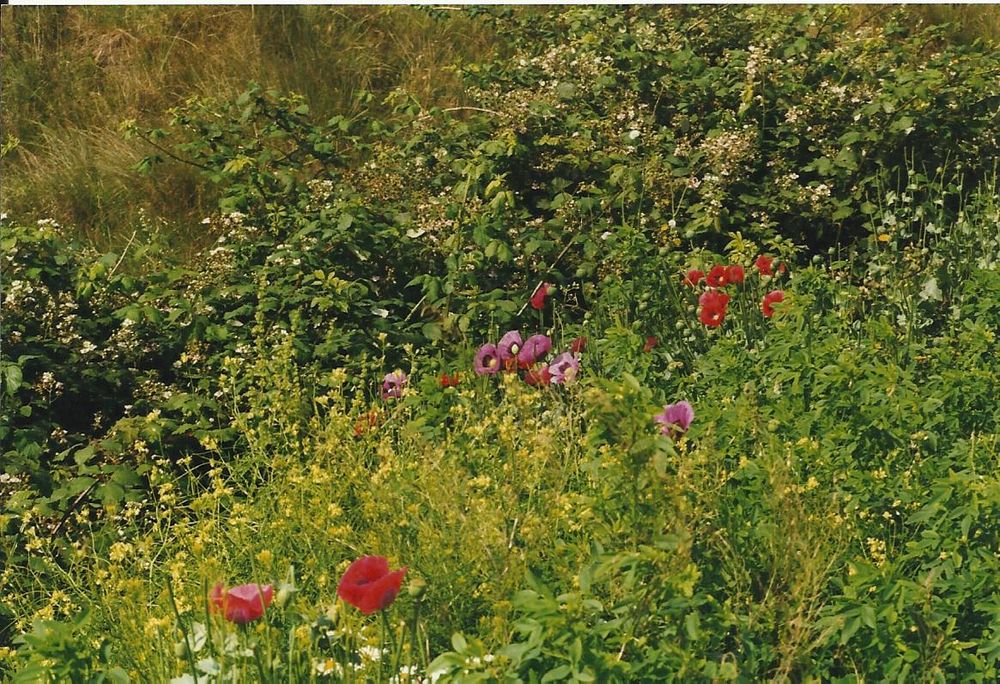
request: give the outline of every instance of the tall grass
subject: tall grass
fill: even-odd
[[[492,51],[495,40],[487,28],[463,11],[435,12],[403,7],[218,7],[4,7],[0,31],[0,73],[4,94],[0,123],[2,129],[4,188],[1,203],[5,211],[53,217],[100,245],[113,247],[149,221],[165,224],[179,246],[198,247],[200,220],[213,205],[212,189],[191,169],[178,166],[162,170],[152,181],[134,172],[135,162],[149,152],[141,141],[123,141],[118,129],[119,122],[130,117],[152,126],[165,119],[167,110],[191,95],[232,96],[252,80],[305,95],[318,116],[351,110],[353,95],[361,88],[381,95],[400,85],[424,100],[449,105],[461,100],[461,85],[448,66]]]

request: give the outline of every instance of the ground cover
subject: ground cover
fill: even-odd
[[[580,8],[556,12],[484,12],[482,30],[508,37],[510,52],[462,66],[465,105],[428,106],[403,89],[319,117],[304,97],[252,85],[238,97],[192,97],[161,126],[128,123],[130,140],[154,144],[140,166],[153,177],[171,157],[186,160],[216,186],[219,206],[203,223],[216,242],[189,261],[148,235],[106,254],[48,218],[4,216],[0,554],[0,667],[16,681],[910,681],[993,681],[997,671],[997,420],[1000,228],[996,159],[1000,58],[982,44],[949,44],[943,29],[915,30],[905,21],[857,25],[844,7]]]

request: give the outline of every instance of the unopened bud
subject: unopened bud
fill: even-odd
[[[411,597],[416,598],[422,597],[426,592],[427,585],[426,581],[420,578],[413,578],[408,584],[408,592]]]

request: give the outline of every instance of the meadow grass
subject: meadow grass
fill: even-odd
[[[199,222],[215,208],[213,188],[193,167],[170,163],[152,180],[136,172],[135,163],[153,151],[139,140],[123,140],[119,125],[130,118],[149,126],[163,124],[170,110],[191,96],[234,97],[252,80],[306,96],[318,118],[355,111],[357,92],[368,89],[377,101],[398,86],[425,102],[449,106],[462,102],[462,89],[450,67],[455,63],[484,57],[497,47],[489,30],[464,11],[431,11],[402,7],[88,7],[40,8],[4,6],[0,34],[0,72],[4,93],[1,119],[4,176],[3,211],[44,214],[72,226],[93,244],[120,249],[134,230],[148,231],[151,222],[173,237],[174,247],[192,254],[212,239],[201,232]]]

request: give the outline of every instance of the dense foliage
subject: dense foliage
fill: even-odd
[[[900,24],[851,30],[843,8],[676,7],[482,13],[511,43],[511,56],[461,67],[471,106],[430,109],[400,90],[379,104],[360,91],[354,113],[315,121],[305,100],[252,85],[237,101],[189,98],[163,129],[126,122],[126,133],[150,145],[145,172],[171,157],[196,166],[218,187],[221,209],[204,223],[218,241],[193,264],[182,264],[154,240],[102,255],[71,242],[53,220],[3,219],[0,614],[0,662],[23,680],[122,681],[138,674],[212,681],[378,676],[401,664],[464,681],[758,680],[996,679],[998,658],[996,480],[1000,232],[997,168],[1000,57],[981,46],[947,46],[941,29],[911,32]],[[391,650],[371,656],[380,628],[336,603],[336,577],[355,557],[386,555],[409,570]],[[552,337],[552,352],[580,365],[551,384],[502,368],[473,374],[483,349],[509,329]],[[207,611],[210,584],[286,579],[259,629],[235,631]],[[652,418],[663,404],[684,399],[695,407],[691,429],[661,428]]]

